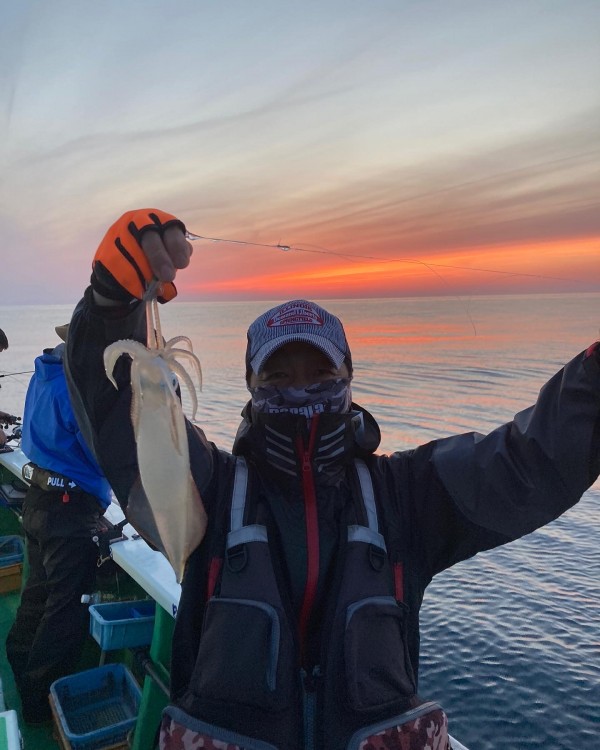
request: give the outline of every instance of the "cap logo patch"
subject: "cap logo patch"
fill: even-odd
[[[310,324],[318,326],[323,326],[324,322],[322,317],[318,313],[313,306],[308,304],[303,305],[297,304],[287,305],[279,308],[275,314],[267,321],[266,326],[270,328],[303,324]]]

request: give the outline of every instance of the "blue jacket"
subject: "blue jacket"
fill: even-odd
[[[28,388],[25,404],[21,447],[31,462],[44,469],[58,473],[75,481],[85,492],[94,495],[104,510],[112,500],[112,491],[108,481],[97,464],[83,438],[72,410],[63,368],[64,343],[52,350],[48,349],[35,360],[35,371]]]

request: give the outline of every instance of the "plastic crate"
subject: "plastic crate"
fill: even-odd
[[[103,651],[124,648],[138,647],[151,644],[152,638],[156,603],[152,600],[115,602],[91,605],[89,609],[90,613],[90,632],[92,636],[99,644]]]
[[[17,563],[22,563],[24,558],[24,541],[22,537],[17,535],[12,535],[10,536],[0,536],[0,567],[6,567],[11,566]]]
[[[61,678],[50,686],[50,701],[59,734],[70,749],[77,750],[105,750],[126,742],[128,733],[135,727],[141,699],[141,691],[131,672],[122,664],[111,664]]]

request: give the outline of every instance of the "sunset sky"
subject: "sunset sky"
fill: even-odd
[[[596,0],[222,0],[22,0],[3,3],[0,24],[0,304],[75,303],[88,281],[92,254],[108,226],[128,208],[156,207],[180,216],[191,232],[206,237],[292,247],[288,250],[223,242],[196,241],[192,267],[176,279],[182,300],[316,298],[558,291],[600,291],[600,2]]]

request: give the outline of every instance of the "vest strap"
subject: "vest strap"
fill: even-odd
[[[226,549],[250,542],[268,542],[268,537],[266,527],[258,524],[244,525],[245,508],[247,497],[248,475],[248,467],[244,457],[236,457],[235,472],[232,496],[230,518],[230,530],[227,535]],[[365,462],[360,459],[355,459],[354,463],[359,480],[362,500],[367,519],[367,526],[357,525],[349,525],[348,530],[348,542],[362,542],[386,551],[386,546],[384,537],[379,531],[378,517],[375,496],[371,474]]]
[[[226,548],[229,549],[235,546],[252,542],[268,542],[267,528],[264,525],[254,524],[253,525],[249,525],[228,533],[227,537]]]
[[[348,528],[348,542],[363,542],[377,547],[386,552],[386,547],[384,537],[380,533],[376,532],[369,528],[358,525],[350,525]]]
[[[363,503],[366,511],[368,528],[377,535],[379,531],[377,512],[374,492],[372,480],[370,472],[365,462],[360,459],[355,459],[354,463],[357,473],[360,485]]]
[[[230,519],[230,528],[232,532],[236,531],[243,528],[243,524],[248,478],[248,469],[246,461],[243,457],[236,457],[235,468],[234,483],[232,497]]]

